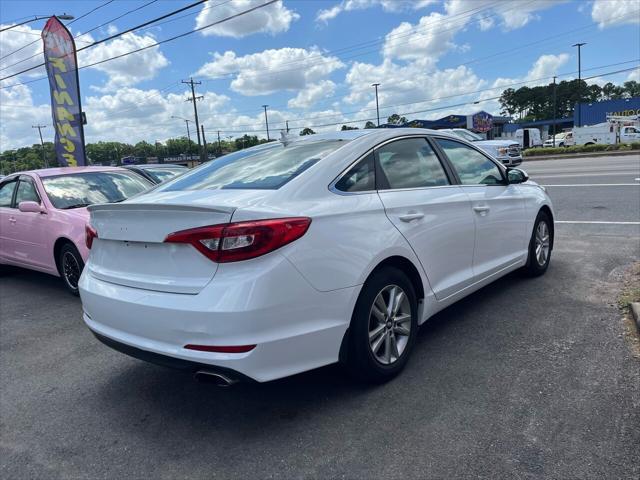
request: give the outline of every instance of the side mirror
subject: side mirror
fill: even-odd
[[[20,212],[42,213],[46,213],[46,210],[38,202],[32,201],[23,201],[18,204],[18,208]]]
[[[529,180],[529,177],[526,172],[520,169],[516,168],[507,168],[508,184],[518,184],[523,183]]]

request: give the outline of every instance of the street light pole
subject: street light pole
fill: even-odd
[[[189,122],[193,122],[191,120],[183,118],[184,117],[175,116],[171,116],[172,119],[179,119],[185,121],[188,139],[188,143],[187,152],[186,152],[189,156],[190,158],[191,154],[191,139],[190,135]]]
[[[34,18],[0,29],[0,32],[3,32],[7,30],[12,29],[16,27],[40,20],[48,19],[52,16],[34,16]],[[73,15],[64,14],[56,16],[59,20],[72,20],[75,18]]]
[[[32,128],[36,128],[38,129],[41,142],[42,152],[42,157],[44,168],[48,168],[48,164],[47,161],[46,156],[43,139],[41,131],[42,128],[46,128],[46,125],[34,125],[36,126],[32,126]]]
[[[554,76],[553,79],[553,146],[555,149],[556,124],[557,112],[557,108],[556,104],[557,100],[557,89],[556,76]]]
[[[581,78],[581,47],[587,44],[583,42],[584,43],[577,43],[571,46],[578,48],[578,113],[578,127],[582,125],[581,110],[582,93]]]
[[[378,88],[380,85],[380,83],[375,83],[371,85],[375,87],[376,106],[377,116],[377,125],[379,128],[380,124],[379,103],[378,100]]]
[[[268,105],[263,105],[265,116],[265,120],[267,135],[267,141],[270,141],[269,131],[268,118],[267,113],[267,109]]]

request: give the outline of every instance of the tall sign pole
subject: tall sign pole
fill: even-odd
[[[73,37],[68,30],[56,16],[52,16],[47,22],[42,32],[44,58],[51,94],[52,115],[55,138],[54,146],[58,163],[62,166],[75,166],[87,164],[86,158],[84,132],[83,126],[86,122],[81,106],[76,50]]]
[[[378,100],[378,88],[380,85],[380,83],[375,83],[371,85],[374,86],[375,90],[376,105],[377,119],[377,125],[379,128],[380,124],[379,103]]]

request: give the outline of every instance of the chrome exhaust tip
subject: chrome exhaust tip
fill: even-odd
[[[229,387],[237,382],[237,380],[230,378],[223,374],[204,370],[200,370],[195,373],[194,377],[198,382],[212,384],[221,387]]]

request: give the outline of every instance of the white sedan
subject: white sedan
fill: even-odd
[[[225,386],[242,379],[269,381],[340,361],[360,380],[379,382],[392,378],[405,366],[415,343],[418,326],[442,309],[513,270],[522,269],[530,275],[543,275],[549,264],[554,235],[553,208],[545,191],[518,169],[508,169],[468,142],[438,131],[415,129],[373,129],[289,138],[233,153],[193,170],[142,195],[117,204],[93,205],[86,238],[91,252],[79,284],[85,323],[99,340],[117,350],[148,361],[192,371],[199,377]]]

